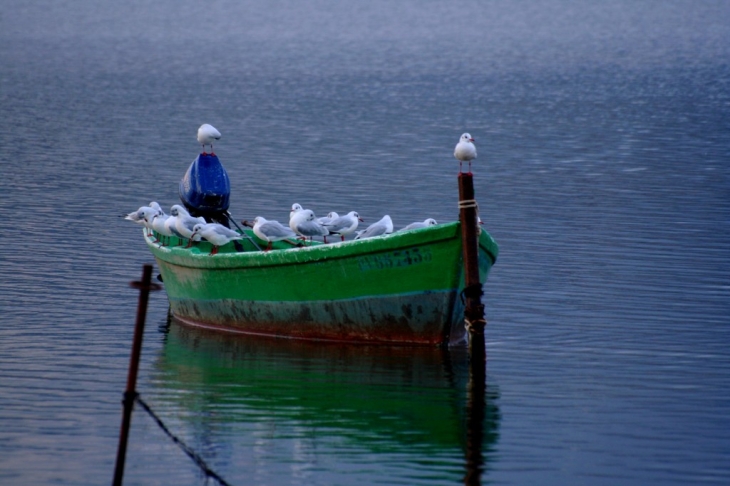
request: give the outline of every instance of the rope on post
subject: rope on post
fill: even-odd
[[[474,208],[478,208],[478,204],[476,200],[474,199],[470,199],[468,200],[460,200],[458,203],[459,209]]]
[[[181,448],[200,468],[206,476],[216,480],[221,486],[232,486],[227,482],[208,466],[206,462],[194,450],[173,434],[170,431],[164,423],[142,399],[137,395],[135,400],[153,419],[169,438]]]
[[[485,319],[475,319],[473,321],[466,317],[464,318],[465,324],[465,328],[470,335],[479,334],[483,334],[485,327],[487,323]]]

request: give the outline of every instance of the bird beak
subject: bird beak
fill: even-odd
[[[360,222],[364,222],[364,219],[360,218],[358,218],[359,223]]]
[[[473,142],[475,141],[474,138],[470,138],[470,141]]]

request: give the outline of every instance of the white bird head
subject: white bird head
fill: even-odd
[[[196,241],[199,234],[202,230],[204,225],[202,223],[200,224],[196,224],[193,228],[193,230],[189,238],[191,240],[192,240]]]
[[[158,211],[152,208],[149,208],[149,207],[139,211],[138,214],[139,218],[149,224],[151,224],[151,222],[158,213]]]
[[[460,138],[460,141],[463,142],[468,142],[472,143],[475,141],[469,133],[463,133]]]
[[[432,218],[429,218],[425,220],[426,225],[430,226],[432,225],[436,225],[437,223],[437,221],[436,220]]]
[[[208,145],[212,144],[216,140],[220,140],[221,136],[220,132],[216,128],[209,124],[204,124],[199,127],[197,134],[197,141],[203,145]]]
[[[180,205],[173,205],[171,208],[171,215],[176,217],[179,216],[189,216],[188,212],[185,208]]]

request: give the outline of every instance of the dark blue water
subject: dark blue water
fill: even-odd
[[[294,201],[319,212],[356,210],[370,222],[390,213],[397,227],[428,217],[447,222],[457,217],[456,163],[451,154],[461,132],[470,131],[480,152],[474,168],[481,218],[502,249],[486,287],[488,370],[481,451],[483,484],[727,484],[730,480],[730,26],[730,6],[722,1],[576,2],[283,1],[271,2],[22,2],[10,0],[0,13],[0,231],[4,237],[0,258],[0,482],[10,484],[104,484],[112,480],[137,295],[128,285],[151,259],[138,228],[118,217],[154,199],[168,207],[177,202],[177,183],[199,150],[194,135],[200,123],[211,123],[224,134],[216,149],[233,183],[232,212],[238,219],[286,219]],[[167,301],[163,291],[151,298],[138,389],[168,425],[232,484],[460,484],[466,472],[469,397],[463,352],[337,347],[231,339],[167,325]],[[125,484],[204,484],[200,471],[139,408],[133,418]]]

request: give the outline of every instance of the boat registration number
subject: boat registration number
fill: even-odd
[[[430,250],[416,247],[405,250],[400,250],[382,254],[363,256],[358,258],[359,267],[361,271],[367,271],[388,269],[415,265],[432,261],[432,255]]]

